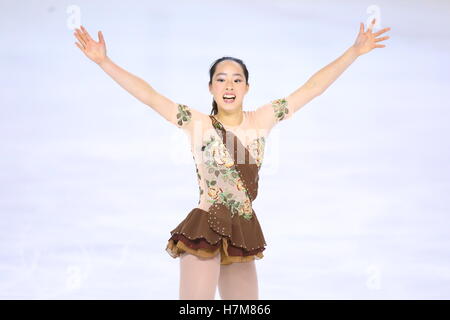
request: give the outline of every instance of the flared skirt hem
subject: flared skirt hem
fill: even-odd
[[[201,258],[211,258],[220,253],[221,266],[240,262],[249,262],[249,261],[262,259],[264,256],[262,252],[266,248],[261,248],[252,252],[252,254],[246,255],[233,255],[229,253],[230,243],[228,238],[222,236],[222,241],[220,241],[215,245],[209,245],[209,248],[193,248],[192,241],[184,237],[177,237],[177,233],[168,240],[166,250],[174,259],[186,252]],[[203,243],[208,243],[203,239],[195,239],[203,241]]]

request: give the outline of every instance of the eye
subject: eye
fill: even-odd
[[[243,80],[238,79],[236,80],[235,81],[243,82],[241,81]],[[223,81],[223,79],[219,79],[216,81]]]

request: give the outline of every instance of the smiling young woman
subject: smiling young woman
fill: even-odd
[[[355,43],[334,61],[320,70],[294,92],[286,97],[278,97],[253,110],[243,110],[243,100],[249,89],[249,73],[243,61],[233,57],[223,57],[215,61],[210,68],[208,88],[213,97],[211,114],[207,115],[190,106],[174,102],[155,91],[148,83],[118,66],[106,54],[106,47],[102,32],[98,33],[99,41],[94,41],[84,27],[76,30],[75,35],[80,42],[75,44],[90,59],[96,63],[121,86],[139,100],[150,107],[168,121],[191,136],[191,145],[196,169],[199,192],[198,206],[192,209],[171,233],[165,250],[174,258],[180,257],[180,299],[213,299],[217,286],[222,299],[258,299],[258,286],[255,260],[262,259],[266,244],[263,232],[252,204],[258,194],[259,171],[262,164],[267,136],[275,125],[287,119],[314,98],[323,93],[356,58],[375,48],[386,47],[376,43],[390,37],[375,38],[390,28],[373,33],[374,20],[366,32],[362,23]],[[194,133],[199,135],[201,146],[197,145]]]

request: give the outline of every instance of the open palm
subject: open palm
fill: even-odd
[[[371,24],[365,32],[363,23],[360,23],[360,28],[359,33],[355,42],[353,46],[356,48],[359,55],[365,54],[374,48],[383,48],[386,46],[382,44],[377,44],[375,43],[391,38],[388,36],[376,39],[377,37],[391,28],[385,28],[375,33],[372,33],[372,29],[375,23],[376,19],[374,18]]]
[[[74,35],[78,39],[79,43],[77,42],[75,43],[86,56],[93,61],[98,64],[103,61],[106,57],[106,47],[102,32],[99,30],[98,35],[99,40],[98,42],[92,39],[92,38],[84,27],[80,25],[81,29],[76,28]]]

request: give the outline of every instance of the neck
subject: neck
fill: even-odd
[[[240,111],[234,113],[228,114],[222,112],[218,112],[215,116],[223,125],[228,126],[237,126],[241,124],[244,116],[242,110],[238,110]]]

